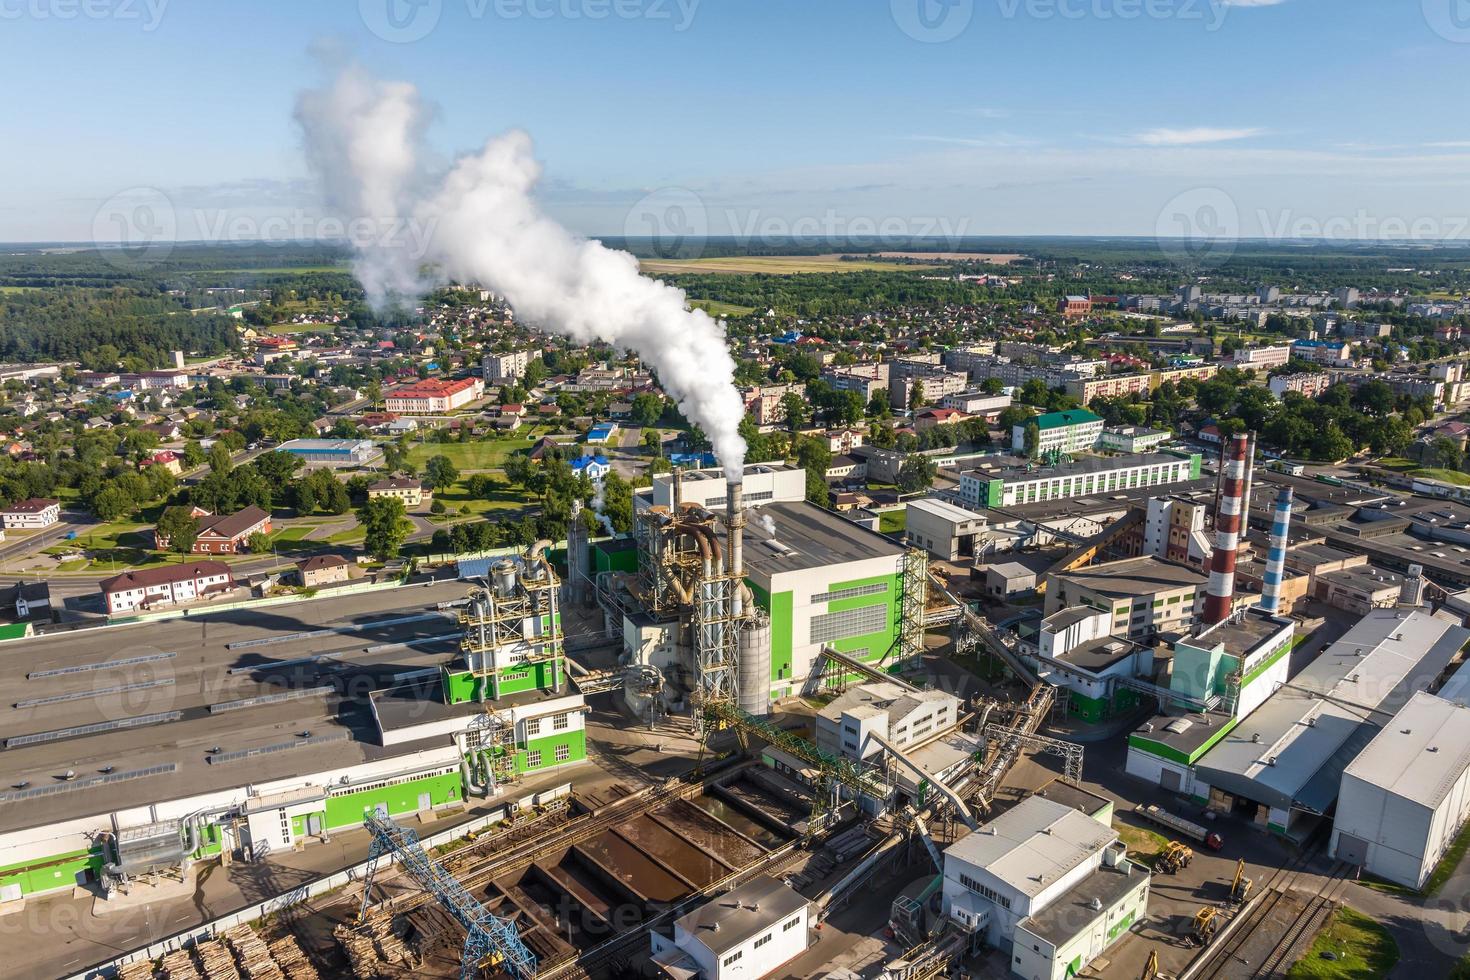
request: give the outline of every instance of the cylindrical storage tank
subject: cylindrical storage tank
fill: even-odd
[[[503,559],[495,563],[492,569],[492,577],[497,594],[502,597],[508,597],[514,594],[516,581],[516,568],[515,563],[507,559]]]
[[[764,717],[769,714],[771,683],[771,628],[768,620],[760,617],[743,621],[739,631],[737,685],[737,706],[751,716]]]

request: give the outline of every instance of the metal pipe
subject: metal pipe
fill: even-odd
[[[672,505],[674,509],[678,508],[682,502],[682,466],[675,466],[672,470]]]
[[[743,558],[743,532],[745,525],[743,502],[743,484],[737,480],[727,482],[727,503],[726,512],[727,538],[728,542],[726,572],[737,583],[743,582],[744,575]],[[737,588],[732,591],[733,618],[739,618],[744,612],[742,590]]]
[[[1232,438],[1228,456],[1222,464],[1222,487],[1216,521],[1216,541],[1210,564],[1210,573],[1202,621],[1208,626],[1222,622],[1230,616],[1235,587],[1235,573],[1243,511],[1243,496],[1249,464],[1247,458],[1249,443],[1247,435],[1239,434]]]
[[[1262,600],[1259,607],[1272,616],[1279,612],[1281,600],[1281,589],[1285,573],[1285,563],[1293,497],[1292,489],[1287,487],[1281,489],[1277,496],[1273,510],[1273,518],[1269,540],[1267,560],[1263,577]]]

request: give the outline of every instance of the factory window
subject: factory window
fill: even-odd
[[[564,744],[555,746],[554,754],[555,760],[559,762],[563,762],[569,760],[570,756],[570,747]]]
[[[552,725],[553,731],[559,731],[568,730],[570,723],[568,713],[562,713],[553,717]]]
[[[819,594],[813,597],[812,602],[817,603],[833,601],[862,596],[887,593],[890,587],[890,582],[882,582],[831,591]],[[931,547],[933,542],[928,542]]]
[[[722,966],[729,966],[741,959],[743,955],[743,951],[738,951],[724,958],[722,961]]]
[[[542,762],[542,753],[539,749],[527,752],[526,762],[527,768],[536,768],[541,766]]]
[[[800,916],[797,916],[783,924],[782,928],[783,932],[788,931],[797,926],[800,920]]]
[[[969,876],[962,873],[959,877],[960,883],[970,891],[998,905],[1007,910],[1011,909],[1011,903],[1009,898],[1000,895],[991,889],[981,884]]]
[[[768,933],[756,940],[753,946],[754,949],[758,949],[772,941],[773,935]]]
[[[525,734],[527,738],[539,736],[541,729],[541,718],[532,718],[525,721]]]
[[[812,619],[809,642],[819,643],[872,633],[885,629],[889,624],[889,607],[887,602],[818,616]]]

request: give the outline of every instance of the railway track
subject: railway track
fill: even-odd
[[[1348,882],[1346,875],[1351,866],[1337,860],[1313,890],[1296,887],[1309,874],[1308,868],[1317,852],[1316,848],[1299,852],[1288,864],[1276,869],[1254,898],[1223,929],[1224,933],[1202,951],[1181,976],[1180,980],[1269,980],[1283,977],[1336,908],[1340,897]],[[1263,955],[1254,953],[1252,940],[1259,940],[1259,929],[1272,921],[1273,914],[1294,894],[1306,898],[1306,908],[1292,918],[1283,932]],[[1254,961],[1245,955],[1252,952]]]

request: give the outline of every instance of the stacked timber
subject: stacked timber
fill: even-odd
[[[361,980],[370,980],[379,976],[381,961],[372,937],[359,929],[343,924],[337,926],[333,931],[333,935],[346,953],[353,975]]]
[[[315,967],[305,954],[295,936],[287,935],[269,944],[269,949],[273,958],[282,971],[286,980],[319,980],[319,975]]]
[[[236,967],[229,949],[217,939],[207,939],[195,945],[195,952],[203,969],[205,980],[240,980],[240,974]]]
[[[165,980],[199,980],[200,975],[188,949],[179,949],[166,954],[162,961],[162,975]]]
[[[116,976],[118,980],[153,980],[154,974],[152,962],[145,959],[141,959],[122,965],[118,970]]]
[[[392,931],[392,918],[384,916],[371,919],[367,925],[371,933],[378,951],[384,961],[394,964],[406,963],[410,958],[410,952],[401,939]]]
[[[223,938],[232,951],[242,974],[249,980],[283,980],[283,975],[266,944],[255,932],[249,924],[242,924],[224,932]]]

